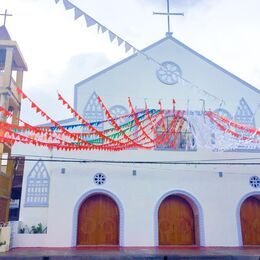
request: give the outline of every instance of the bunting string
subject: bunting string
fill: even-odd
[[[151,56],[142,51],[135,47],[127,41],[99,22],[91,16],[72,3],[68,0],[54,0],[57,5],[59,2],[63,2],[63,7],[64,5],[65,10],[74,10],[74,20],[76,20],[80,18],[80,17],[84,17],[84,19],[86,23],[87,28],[96,25],[98,29],[97,31],[99,32],[106,33],[107,31],[109,38],[110,42],[116,42],[118,47],[123,46],[124,44],[124,49],[126,53],[132,49],[133,53],[137,53],[143,56],[147,60],[153,62],[157,66],[163,70],[167,72],[168,72],[166,67],[161,64],[162,63],[158,61]],[[225,104],[224,100],[212,94],[189,81],[189,80],[184,78],[180,75],[174,75],[178,78],[180,82],[183,86],[187,86],[197,90],[198,91],[204,95],[210,97],[214,100],[220,102],[221,104]]]

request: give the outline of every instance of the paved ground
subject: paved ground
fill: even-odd
[[[81,259],[130,259],[160,259],[164,260],[177,259],[219,259],[244,259],[249,259],[260,260],[260,245],[259,247],[237,248],[224,248],[220,247],[216,248],[196,248],[181,247],[175,248],[171,247],[155,248],[106,248],[102,247],[78,248],[56,248],[52,249],[40,248],[19,248],[13,249],[6,253],[0,253],[0,260],[9,259],[33,259],[37,260],[42,259],[42,260],[74,259],[76,260]]]

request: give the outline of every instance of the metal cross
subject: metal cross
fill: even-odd
[[[12,16],[12,14],[7,14],[7,10],[6,9],[4,14],[0,14],[0,16],[4,16],[4,27],[6,23],[6,17],[8,16]]]
[[[184,16],[184,13],[171,13],[170,11],[170,7],[169,0],[167,0],[167,10],[166,14],[165,12],[153,12],[154,15],[167,15],[168,31],[166,34],[166,36],[171,36],[172,34],[170,27],[170,16],[173,15],[180,16]]]

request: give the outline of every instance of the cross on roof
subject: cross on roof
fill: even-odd
[[[170,27],[170,16],[173,15],[180,16],[184,16],[184,13],[171,13],[170,11],[170,7],[169,0],[167,0],[167,12],[153,12],[153,14],[158,15],[166,15],[167,17],[168,29],[168,33],[167,31],[166,36],[171,36],[172,34]]]
[[[8,14],[6,9],[4,14],[0,14],[0,16],[4,16],[4,27],[6,23],[6,21],[7,16],[12,16],[12,14]]]

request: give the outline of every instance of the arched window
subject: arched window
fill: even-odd
[[[183,150],[190,151],[196,151],[197,149],[195,139],[192,132],[192,127],[188,121],[184,117],[180,116],[175,117],[168,111],[166,111],[164,119],[164,128],[162,122],[156,127],[156,149],[161,150],[168,150],[185,151]]]
[[[230,114],[228,110],[220,108],[219,108],[214,111],[214,112],[221,116],[225,117],[232,120],[233,118],[231,114]]]
[[[83,112],[83,117],[90,122],[104,121],[104,115],[103,110],[101,106],[98,101],[98,96],[95,91],[94,91],[88,100]],[[103,122],[102,124],[96,125],[95,126],[96,129],[102,130],[103,128]]]
[[[249,106],[245,100],[246,99],[242,98],[239,103],[239,107],[238,105],[237,110],[234,117],[234,120],[239,123],[252,126],[255,126],[255,122],[254,115]]]
[[[34,166],[29,174],[27,178],[27,183],[25,201],[25,206],[28,207],[48,207],[49,193],[50,178],[47,170],[44,164],[40,159]]]

